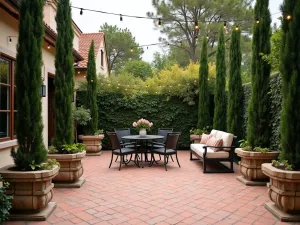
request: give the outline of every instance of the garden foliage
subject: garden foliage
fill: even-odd
[[[12,196],[8,196],[6,193],[6,191],[9,185],[10,184],[4,181],[0,175],[0,183],[4,184],[2,185],[4,186],[0,187],[0,223],[5,222],[3,221],[7,220],[7,216],[9,215],[9,211],[11,208],[11,201],[13,198]]]
[[[270,41],[271,25],[271,18],[269,10],[269,0],[257,0],[254,11],[255,13],[255,18],[259,19],[259,23],[254,22],[252,48],[252,77],[251,81],[252,91],[248,112],[247,138],[249,145],[253,148],[258,146],[263,147],[269,147],[270,134],[269,121],[270,110],[269,107],[269,86],[271,66],[267,61],[262,58],[261,53],[269,56],[271,47]]]
[[[54,141],[53,143],[57,149],[61,149],[62,145],[67,144],[72,144],[74,141],[74,133],[72,113],[72,101],[74,89],[74,83],[73,48],[73,39],[74,35],[73,33],[70,2],[69,0],[60,0],[57,4],[57,12],[56,16],[57,30],[56,53],[55,60],[55,66],[56,72],[54,80],[55,84],[54,101],[54,107],[55,121],[54,119],[55,133]]]
[[[283,16],[282,33],[283,33],[282,40],[282,45],[280,55],[281,60],[280,69],[282,77],[283,93],[283,100],[281,116],[281,139],[282,149],[281,160],[287,160],[289,164],[291,164],[293,169],[300,170],[300,140],[299,136],[300,130],[300,106],[299,102],[300,96],[300,70],[299,66],[300,52],[300,35],[299,31],[300,23],[300,1],[290,0],[284,0],[282,7]],[[291,20],[286,19],[287,13],[291,13]]]
[[[43,129],[42,118],[41,114],[42,110],[41,93],[40,93],[42,82],[42,47],[44,30],[43,15],[43,0],[21,0],[20,11],[19,36],[18,40],[16,64],[15,83],[17,87],[16,96],[16,107],[18,111],[16,121],[16,133],[19,146],[16,152],[13,148],[11,152],[16,166],[19,170],[31,170],[30,164],[33,162],[36,164],[40,164],[44,162],[46,158],[47,152],[43,143],[43,139],[42,135]]]

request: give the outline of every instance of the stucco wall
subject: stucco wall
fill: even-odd
[[[108,68],[107,61],[106,57],[107,57],[104,44],[104,40],[103,42],[102,40],[100,46],[99,51],[96,58],[96,66],[97,74],[101,74],[105,76],[106,78],[108,75]],[[101,50],[104,52],[103,57],[104,55],[103,64],[103,68],[101,65]]]
[[[0,31],[1,29],[0,36],[0,51],[9,56],[16,59],[16,47],[18,39],[17,40],[18,34],[18,21],[7,13],[4,10],[0,9]],[[42,68],[42,77],[44,77],[44,83],[47,89],[47,96],[42,99],[42,116],[44,127],[43,134],[44,142],[47,147],[48,143],[48,82],[48,73],[55,74],[54,60],[55,56],[55,52],[54,48],[47,49],[48,44],[44,43],[43,48],[43,62],[44,64]],[[17,144],[16,140],[5,142],[0,142],[0,167],[7,165],[12,163],[12,160],[10,156],[10,147]],[[9,39],[8,36],[16,36],[12,38],[12,43],[9,43]]]

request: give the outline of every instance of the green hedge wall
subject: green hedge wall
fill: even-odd
[[[173,127],[174,131],[178,131],[182,133],[178,146],[181,149],[188,149],[190,144],[189,135],[190,129],[197,126],[197,104],[193,105],[188,105],[188,103],[184,102],[180,99],[175,97],[168,99],[164,96],[160,95],[149,95],[125,96],[119,93],[98,93],[97,103],[99,108],[99,128],[104,129],[104,131],[111,131],[115,128],[132,128],[132,133],[138,133],[132,126],[132,123],[141,118],[147,119],[154,124],[149,133],[156,134],[158,128],[166,128]],[[78,92],[77,97],[77,107],[83,103],[84,96],[84,92]],[[103,143],[105,148],[107,143],[106,137]]]
[[[281,150],[280,141],[280,116],[282,99],[281,82],[281,78],[280,74],[273,74],[270,79],[270,111],[271,117],[269,125],[271,128],[272,135],[271,136],[270,144],[270,148],[274,150]],[[243,136],[242,140],[246,138],[247,122],[247,115],[248,115],[247,111],[250,98],[251,94],[251,85],[250,83],[243,85],[244,93],[244,99],[243,106],[244,110],[243,125],[242,123],[244,134],[243,132]]]

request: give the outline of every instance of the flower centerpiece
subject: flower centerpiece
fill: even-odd
[[[150,130],[150,129],[153,125],[153,123],[147,120],[142,118],[143,119],[138,120],[138,121],[133,123],[133,127],[135,127],[138,131],[139,129],[139,135],[142,136],[146,136],[147,133],[146,130]]]

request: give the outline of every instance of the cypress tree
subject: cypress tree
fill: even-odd
[[[208,79],[208,67],[207,46],[207,39],[205,36],[203,39],[202,46],[200,63],[199,76],[199,93],[198,114],[198,122],[197,127],[200,129],[211,125],[210,123],[209,104],[209,100]]]
[[[87,133],[92,135],[97,131],[98,127],[98,116],[97,97],[97,93],[96,88],[97,84],[96,67],[94,49],[94,41],[92,41],[90,46],[88,59],[87,70],[87,77],[86,75],[87,83],[86,104],[86,109],[87,107],[90,111],[91,115],[91,119],[92,120],[88,121],[87,128]]]
[[[270,79],[271,65],[261,57],[261,53],[266,55],[270,54],[271,44],[270,45],[271,23],[271,18],[269,10],[269,0],[257,0],[254,11],[256,21],[260,21],[254,23],[253,31],[252,50],[252,76],[251,83],[252,91],[250,103],[248,109],[248,115],[247,138],[250,146],[254,147],[258,146],[263,147],[269,147],[270,134],[269,119],[269,83]]]
[[[225,50],[224,29],[222,26],[219,33],[219,35],[217,52],[216,63],[216,81],[214,98],[214,102],[215,106],[214,111],[213,128],[216,129],[224,131],[226,130],[226,122],[227,102],[225,89],[226,83],[226,71]]]
[[[57,30],[56,53],[55,60],[55,64],[56,72],[54,81],[55,85],[54,100],[55,112],[55,119],[54,123],[55,127],[55,131],[54,144],[57,149],[61,149],[62,144],[72,144],[74,141],[74,132],[72,114],[72,100],[74,89],[74,78],[73,57],[72,53],[73,49],[73,39],[74,35],[73,33],[70,2],[69,0],[60,0],[57,4],[57,12],[56,16]]]
[[[241,125],[243,112],[243,108],[241,107],[243,99],[243,92],[241,76],[241,51],[240,40],[241,34],[240,30],[233,29],[231,36],[230,57],[230,69],[228,91],[228,106],[227,127],[227,131],[241,138],[241,131],[242,127]]]
[[[42,83],[42,47],[44,31],[43,16],[43,0],[23,0],[20,4],[19,36],[17,48],[16,69],[15,77],[16,91],[16,105],[18,110],[16,120],[16,133],[19,145],[17,153],[12,149],[12,155],[17,168],[23,170],[31,170],[30,163],[39,164],[45,161],[47,152],[43,143],[43,138],[42,136],[43,128],[41,112],[42,112],[41,94],[40,92]]]
[[[292,165],[293,169],[298,170],[300,169],[300,140],[299,136],[300,130],[300,105],[299,101],[300,97],[300,69],[299,65],[300,53],[300,35],[299,31],[300,23],[300,1],[292,0],[285,0],[282,6],[283,20],[282,29],[283,33],[281,50],[280,55],[281,59],[280,70],[282,75],[283,85],[283,100],[281,116],[281,138],[282,152],[281,158],[287,160]],[[290,15],[291,19],[287,19],[288,15]]]

